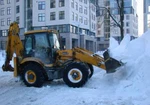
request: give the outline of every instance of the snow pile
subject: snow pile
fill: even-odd
[[[150,103],[150,101],[145,97],[149,97],[150,89],[150,83],[149,79],[150,75],[150,69],[149,71],[150,65],[150,40],[149,42],[150,36],[150,31],[148,31],[140,37],[134,40],[130,41],[130,36],[128,35],[126,35],[120,45],[119,45],[114,49],[109,48],[111,56],[125,63],[126,64],[122,67],[121,67],[119,71],[113,74],[113,77],[117,77],[115,78],[120,79],[122,78],[124,80],[119,81],[120,83],[118,88],[116,92],[119,95],[121,92],[121,96],[133,96],[130,98],[134,98],[138,96],[141,96],[141,98],[139,98],[139,102],[141,99],[143,102],[145,101],[149,103]],[[114,42],[110,43],[113,44],[113,43]],[[129,94],[130,93],[132,94]]]

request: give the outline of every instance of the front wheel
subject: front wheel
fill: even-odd
[[[37,65],[33,65],[29,64],[30,65],[27,65],[24,69],[22,76],[23,81],[25,84],[27,86],[31,87],[32,86],[37,87],[41,87],[43,85],[44,81],[44,76],[42,72],[42,68]]]
[[[87,82],[88,78],[88,73],[89,75],[88,70],[84,64],[80,63],[70,63],[72,64],[68,64],[68,65],[64,71],[63,78],[64,81],[68,86],[73,87],[81,87]]]

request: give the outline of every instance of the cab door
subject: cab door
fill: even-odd
[[[43,63],[47,64],[51,63],[51,57],[50,56],[51,54],[49,45],[47,35],[46,33],[36,33],[38,34],[34,34],[34,39],[35,37],[34,41],[35,39],[34,48],[35,52],[34,53],[34,57],[39,58]]]

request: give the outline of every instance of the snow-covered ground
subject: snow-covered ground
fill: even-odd
[[[95,72],[92,78],[88,80],[88,82],[81,88],[71,88],[66,85],[61,79],[50,82],[45,83],[43,87],[39,88],[31,87],[27,87],[17,78],[13,78],[13,73],[9,72],[4,72],[0,69],[0,105],[150,105],[150,99],[149,101],[150,93],[150,79],[149,81],[150,73],[150,40],[149,42],[150,36],[150,30],[143,35],[143,36],[130,42],[129,35],[126,35],[124,39],[120,45],[112,38],[110,40],[110,48],[109,46],[111,56],[125,63],[125,65],[118,69],[118,71],[112,74],[106,74],[106,72],[100,68],[94,67]],[[0,50],[0,67],[1,67],[4,62],[4,52]]]

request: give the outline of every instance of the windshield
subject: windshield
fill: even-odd
[[[50,33],[49,38],[51,46],[51,47],[59,49],[60,47],[58,39],[56,34],[52,33]]]

